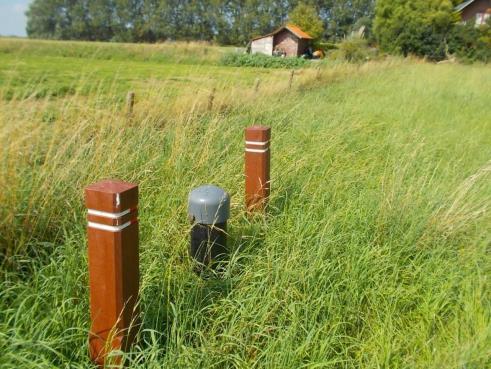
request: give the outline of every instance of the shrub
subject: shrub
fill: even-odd
[[[472,62],[477,61],[486,62],[486,63],[491,61],[491,18],[486,24],[478,28],[471,23],[465,24],[460,24],[456,25],[449,36],[448,45],[448,50],[450,53],[455,55],[464,62]]]
[[[368,42],[364,39],[355,37],[353,38],[347,39],[337,45],[337,49],[332,51],[328,54],[328,58],[336,60],[345,60],[351,62],[362,62],[368,60],[373,59],[377,57],[377,49],[369,47]]]
[[[334,43],[330,42],[319,42],[318,45],[319,48],[326,52],[330,50],[334,50],[338,48],[338,45]]]
[[[445,58],[445,42],[457,19],[453,9],[453,3],[448,0],[436,0],[429,2],[425,0],[378,0],[376,7],[376,13],[374,21],[374,34],[382,49],[389,52],[407,55],[412,54],[426,57],[432,60],[440,60]]]
[[[271,68],[298,68],[306,65],[308,61],[302,58],[288,57],[289,58],[274,57],[261,54],[246,54],[230,53],[223,56],[221,63],[223,65],[241,67],[248,67]]]

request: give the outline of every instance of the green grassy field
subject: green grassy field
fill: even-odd
[[[163,61],[158,58],[159,46],[127,45],[132,54],[112,59],[93,57],[91,45],[71,43],[68,54],[59,54],[66,44],[0,40],[0,250],[2,257],[0,284],[0,368],[89,368],[87,341],[89,325],[87,267],[83,187],[104,178],[118,178],[140,184],[141,295],[142,327],[137,345],[127,356],[128,368],[491,368],[490,232],[491,170],[491,70],[488,66],[436,65],[410,60],[389,60],[358,65],[323,65],[319,73],[310,68],[299,71],[291,90],[287,89],[289,71],[221,67],[212,56],[222,52],[211,47],[205,58],[185,64],[186,45],[175,45]],[[230,259],[224,275],[204,280],[195,275],[187,254],[189,226],[186,215],[187,194],[193,187],[210,182],[226,188],[232,196],[232,217],[229,224]],[[243,207],[243,128],[255,123],[272,126],[272,197],[267,215],[249,219]],[[128,88],[138,92],[134,116],[128,120],[123,103]],[[211,110],[206,107],[209,91],[215,87],[218,93]],[[74,87],[67,93],[36,93],[42,90],[53,91],[60,85]],[[257,77],[262,81],[258,92],[253,88]],[[119,46],[96,44],[104,50]],[[144,60],[143,54],[157,55]]]

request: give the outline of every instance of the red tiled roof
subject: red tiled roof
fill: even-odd
[[[296,35],[298,37],[302,39],[312,39],[312,37],[307,33],[302,30],[297,26],[293,24],[287,24],[285,28],[286,28]]]
[[[252,41],[263,38],[273,36],[278,33],[286,29],[293,33],[296,36],[301,39],[313,39],[309,34],[303,31],[297,26],[293,24],[287,24],[270,33],[265,35],[256,37],[252,39]]]

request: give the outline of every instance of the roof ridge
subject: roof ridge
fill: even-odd
[[[252,41],[262,38],[273,36],[285,29],[286,29],[292,33],[296,36],[301,39],[312,39],[314,38],[304,31],[298,26],[293,23],[285,23],[285,24],[273,31],[267,34],[260,36],[259,36],[252,38]]]
[[[454,9],[459,12],[461,11],[469,5],[473,3],[476,0],[468,0],[456,6],[455,7]]]
[[[286,28],[296,35],[297,37],[307,39],[313,39],[313,37],[308,34],[308,33],[304,31],[297,25],[293,23],[286,23],[286,25],[282,27]]]

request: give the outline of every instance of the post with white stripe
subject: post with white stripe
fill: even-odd
[[[89,336],[89,347],[91,360],[101,366],[119,362],[120,358],[109,359],[108,354],[114,350],[126,351],[134,340],[138,325],[138,317],[137,304],[139,285],[139,233],[137,216],[138,196],[138,185],[116,180],[106,180],[88,186],[85,190],[85,199],[88,210],[87,220],[90,303],[91,326]]]
[[[245,129],[245,196],[246,206],[249,212],[260,211],[264,209],[267,203],[270,192],[270,148],[271,128],[263,126],[252,126]]]

